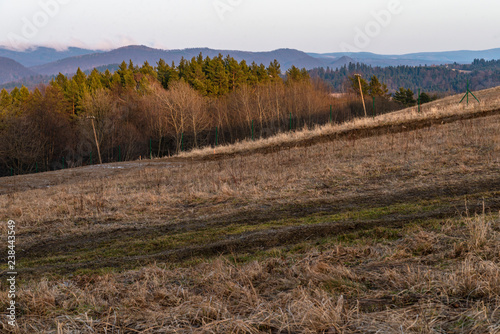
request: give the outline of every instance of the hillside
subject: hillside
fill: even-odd
[[[51,63],[33,67],[32,69],[38,73],[47,75],[51,75],[59,73],[75,73],[79,66],[82,70],[90,69],[111,64],[118,64],[122,62],[132,60],[134,64],[142,65],[146,61],[153,65],[155,65],[159,59],[164,59],[169,65],[172,61],[178,64],[182,57],[188,60],[202,53],[204,57],[208,56],[212,58],[218,55],[219,53],[225,56],[229,54],[238,61],[245,60],[249,64],[255,61],[258,64],[262,63],[267,65],[275,59],[279,61],[284,71],[293,65],[302,68],[302,67],[311,68],[323,65],[320,61],[300,51],[288,49],[283,49],[267,52],[248,52],[232,50],[216,50],[205,48],[198,48],[178,50],[163,50],[155,49],[143,46],[129,46],[106,52],[67,58]]]
[[[96,53],[102,51],[82,49],[80,48],[70,47],[66,50],[62,51],[59,51],[55,49],[44,47],[37,47],[35,48],[23,51],[15,51],[7,49],[0,48],[0,57],[4,57],[14,59],[21,64],[26,67],[30,67],[44,64],[56,61],[61,59],[87,54]]]
[[[452,94],[462,92],[466,90],[467,80],[469,80],[470,85],[473,89],[478,90],[486,89],[500,85],[500,62],[496,60],[487,61],[483,59],[477,59],[468,64],[454,64],[438,66],[420,66],[416,67],[404,66],[376,67],[361,63],[355,63],[351,62],[338,68],[317,68],[309,71],[311,76],[320,78],[329,84],[334,91],[341,92],[345,92],[349,90],[349,85],[347,77],[356,74],[361,74],[363,78],[368,80],[374,75],[382,82],[386,83],[391,94],[396,91],[401,87],[412,89],[415,95],[419,89],[425,92]]]
[[[455,63],[464,64],[470,64],[476,59],[495,60],[500,58],[500,48],[487,50],[477,51],[466,50],[460,51],[430,52],[413,53],[398,55],[384,55],[367,52],[346,52],[324,53],[308,53],[308,54],[325,62],[325,65],[333,69],[337,68],[335,62],[342,57],[350,57],[353,63],[361,63],[372,66],[388,67],[391,66],[425,66],[451,64]]]
[[[276,137],[190,152],[177,157],[98,165],[0,179],[0,221],[15,220],[18,281],[19,333],[77,332],[82,333],[138,332],[143,333],[288,333],[496,333],[500,327],[500,133],[500,87],[475,93],[482,103],[459,106],[456,95],[424,105],[420,113],[415,108],[315,129],[286,133]],[[6,308],[8,285],[0,282],[0,306]],[[0,329],[9,332],[7,324],[0,318]],[[5,236],[8,227],[2,223],[0,230]],[[6,273],[5,260],[0,267]]]
[[[19,80],[23,78],[33,76],[37,74],[19,63],[13,60],[8,58],[0,57],[0,84]]]
[[[85,70],[131,60],[136,64],[143,64],[145,60],[154,65],[161,57],[168,63],[174,62],[178,64],[181,58],[190,59],[197,56],[201,53],[205,56],[213,57],[219,54],[230,55],[239,61],[246,60],[249,64],[254,61],[258,64],[262,63],[267,65],[275,59],[281,63],[284,71],[294,65],[300,68],[312,69],[318,67],[328,67],[335,69],[347,64],[359,62],[367,65],[384,67],[391,66],[414,66],[459,63],[470,63],[475,59],[483,58],[487,60],[500,59],[500,49],[481,51],[466,51],[423,53],[400,55],[380,55],[369,53],[332,53],[324,54],[306,53],[298,50],[288,49],[282,49],[266,52],[250,52],[234,50],[217,50],[205,48],[197,48],[178,50],[163,50],[155,49],[144,46],[127,46],[107,52],[92,53],[69,57],[53,62],[41,64],[32,68],[35,72],[46,75],[54,75],[60,73],[74,73],[78,67]]]
[[[155,49],[144,46],[128,46],[109,51],[98,51],[70,47],[65,51],[58,51],[54,49],[41,47],[23,51],[13,51],[0,48],[0,57],[13,59],[34,72],[41,75],[40,79],[28,79],[32,74],[24,77],[23,84],[34,88],[40,81],[47,82],[51,76],[56,75],[60,72],[66,74],[74,74],[79,67],[85,71],[89,71],[96,68],[114,67],[122,62],[131,60],[136,64],[142,65],[146,61],[153,65],[161,58],[169,64],[173,61],[178,64],[181,58],[190,59],[197,56],[201,53],[205,56],[230,55],[239,61],[246,60],[249,64],[254,61],[258,64],[262,63],[266,66],[275,59],[282,65],[282,70],[286,70],[293,65],[310,70],[320,68],[335,70],[347,65],[358,63],[381,68],[400,66],[404,67],[413,66],[438,65],[458,63],[463,64],[470,64],[475,59],[483,59],[487,60],[500,59],[500,49],[495,49],[480,51],[462,51],[418,53],[399,55],[381,55],[367,52],[349,53],[342,52],[330,53],[306,53],[298,50],[288,49],[282,49],[266,52],[252,52],[233,50],[217,50],[205,48],[197,48],[177,50],[165,50]],[[492,87],[491,84],[477,87],[478,89]],[[12,88],[16,84],[8,84],[5,88]]]

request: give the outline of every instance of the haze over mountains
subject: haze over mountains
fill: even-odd
[[[366,52],[354,53],[328,53],[324,54],[308,53],[292,49],[282,49],[266,52],[254,52],[231,50],[217,50],[205,48],[197,48],[178,50],[165,50],[155,49],[144,46],[128,46],[105,52],[75,48],[70,48],[65,51],[57,51],[53,49],[42,47],[22,52],[0,49],[0,84],[40,75],[74,74],[78,68],[86,70],[132,60],[134,64],[142,65],[146,60],[153,66],[161,57],[168,63],[174,62],[178,64],[182,57],[190,59],[202,53],[204,57],[214,57],[220,53],[225,56],[229,54],[238,61],[245,60],[249,64],[253,62],[260,63],[267,65],[275,59],[279,61],[284,72],[293,65],[301,68],[311,69],[321,67],[337,68],[352,62],[358,62],[380,67],[404,65],[412,66],[427,65],[437,65],[455,63],[470,63],[477,58],[483,58],[487,60],[500,59],[500,48],[482,51],[461,51],[417,53],[402,55],[380,55]]]

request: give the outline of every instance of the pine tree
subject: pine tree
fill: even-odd
[[[287,81],[288,82],[298,82],[302,80],[302,73],[300,69],[293,65],[292,65],[290,69],[288,69],[286,73]]]
[[[110,69],[106,69],[106,71],[101,75],[100,80],[101,78],[101,83],[104,88],[110,88],[111,86],[112,76],[113,76],[109,70]]]
[[[182,56],[179,64],[177,68],[179,76],[179,79],[183,78],[186,79],[186,73],[188,69],[188,64],[187,60],[183,57]],[[207,58],[209,59],[208,56]],[[173,65],[172,67],[174,67]]]
[[[64,75],[61,73],[59,73],[54,80],[50,81],[52,85],[56,85],[62,89],[63,91],[65,90],[68,83],[68,78]]]
[[[206,77],[202,67],[203,61],[202,57],[200,63],[201,52],[197,59],[194,56],[187,66],[185,72],[187,82],[196,90],[202,94],[202,95],[206,95]]]
[[[86,83],[87,78],[86,77],[85,73],[79,68],[78,68],[76,73],[73,77],[72,80],[74,80],[79,87],[83,87]]]
[[[246,80],[246,76],[242,69],[241,65],[233,58],[228,55],[225,60],[225,66],[227,70],[229,82],[229,89],[230,91],[234,91],[243,84]]]
[[[269,77],[272,82],[278,82],[282,81],[281,76],[281,66],[277,60],[275,59],[274,61],[270,63],[269,67],[267,69]]]
[[[136,87],[136,83],[134,77],[134,67],[132,61],[130,61],[128,68],[127,65],[124,60],[119,67],[117,71],[121,79],[121,83],[122,87],[127,89],[131,89]]]
[[[208,57],[208,65],[205,59],[206,73],[207,77],[206,81],[207,90],[207,94],[211,96],[221,96],[225,94],[229,91],[229,78],[225,68],[223,58],[220,53],[219,56],[214,58],[210,60]]]
[[[257,72],[258,70],[258,66],[255,62],[251,62],[253,63],[248,67],[248,71],[247,80],[248,84],[252,85],[257,85],[258,83],[258,76]]]
[[[421,104],[427,103],[432,101],[431,97],[427,94],[424,92],[422,92],[419,96],[420,105]]]
[[[148,75],[154,78],[158,77],[157,76],[157,74],[155,70],[148,62],[149,61],[145,61],[143,65],[139,70],[140,73],[144,75]]]
[[[378,76],[373,75],[370,80],[369,87],[368,92],[369,90],[369,94],[371,97],[382,96],[386,96],[388,93],[388,89],[386,84],[381,84],[377,77]]]
[[[131,72],[133,74],[138,73],[139,71],[138,67],[134,65],[132,60],[130,59],[129,61],[128,68]]]
[[[257,76],[259,83],[268,83],[270,80],[270,78],[266,67],[262,64],[260,64],[257,68]]]
[[[19,91],[19,95],[18,99],[19,101],[24,103],[25,102],[29,99],[30,95],[30,92],[28,88],[23,85]]]
[[[168,89],[168,83],[169,65],[162,59],[160,59],[157,63],[156,71],[157,73],[157,79],[162,85],[165,89]]]
[[[4,109],[11,106],[12,102],[12,98],[5,88],[0,91],[0,108]]]
[[[91,73],[87,78],[87,85],[91,93],[95,92],[96,90],[104,88],[103,87],[102,81],[101,79],[101,75],[97,69],[93,69]]]
[[[117,70],[112,76],[110,82],[110,87],[111,89],[116,91],[122,88],[122,79]]]
[[[302,81],[304,81],[308,82],[310,80],[310,76],[309,73],[306,68],[302,68],[301,71]]]
[[[414,106],[416,104],[416,100],[414,98],[414,94],[412,90],[410,89],[405,89],[401,86],[398,91],[395,92],[394,97],[394,101],[401,103],[403,106],[408,107]]]

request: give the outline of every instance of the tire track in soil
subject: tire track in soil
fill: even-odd
[[[300,205],[292,204],[285,207],[277,208],[272,206],[264,212],[242,212],[236,216],[220,217],[211,221],[196,221],[182,222],[170,225],[159,225],[148,228],[119,228],[115,230],[54,240],[47,240],[29,247],[19,254],[23,257],[44,257],[53,252],[69,252],[102,242],[116,240],[125,237],[144,237],[154,232],[157,236],[174,232],[191,231],[216,225],[221,227],[231,224],[257,224],[289,217],[298,218],[317,213],[333,214],[352,209],[365,209],[371,207],[384,206],[416,200],[434,199],[443,196],[458,196],[469,195],[479,192],[500,190],[500,177],[495,177],[465,184],[461,187],[456,186],[415,188],[381,198],[377,195],[369,196],[359,196],[332,203],[324,200]],[[351,232],[376,226],[401,226],[410,220],[419,219],[418,215],[391,223],[389,216],[387,220],[310,225],[312,226],[297,226],[261,231],[242,236],[238,240],[230,239],[207,245],[172,250],[156,254],[111,259],[73,264],[48,266],[20,269],[19,272],[35,273],[58,268],[63,272],[69,272],[81,268],[101,268],[107,266],[122,267],[131,261],[170,259],[180,261],[198,254],[202,256],[220,254],[230,251],[247,251],[255,248],[255,243],[272,247],[305,240],[302,236],[307,234],[311,238],[323,237],[344,231]],[[229,154],[217,154],[199,158],[169,158],[160,160],[178,163],[200,160],[215,160],[237,156],[261,153],[265,154],[295,147],[304,147],[340,139],[353,140],[376,136],[406,132],[454,122],[492,116],[500,114],[500,109],[407,122],[397,124],[376,126],[371,128],[347,130],[288,143]],[[434,214],[433,218],[443,218],[455,216],[459,213],[456,208],[463,207],[463,203],[451,203],[449,207]],[[500,199],[488,199],[487,207],[492,210],[500,210]],[[469,212],[482,211],[482,205],[469,205]],[[371,206],[353,206],[352,203],[369,203]],[[274,244],[272,240],[280,241]]]
[[[333,214],[354,209],[366,209],[372,207],[381,207],[394,204],[437,198],[444,196],[466,196],[480,192],[500,190],[500,176],[458,186],[438,187],[429,187],[422,189],[411,189],[381,198],[375,195],[369,196],[358,196],[334,203],[326,201],[311,202],[301,206],[291,205],[277,210],[273,206],[257,214],[248,212],[240,213],[236,216],[219,217],[210,221],[193,221],[142,228],[124,228],[93,234],[74,236],[65,239],[49,240],[32,246],[20,253],[20,257],[35,259],[39,257],[46,257],[52,253],[71,252],[84,248],[90,248],[101,242],[110,242],[124,238],[145,238],[201,229],[214,226],[221,227],[236,223],[251,225],[267,222],[288,217],[299,218],[315,214]],[[307,240],[311,241],[329,236],[340,235],[377,227],[386,227],[399,228],[412,221],[420,219],[446,219],[463,214],[459,208],[465,212],[464,201],[455,201],[442,208],[422,214],[402,215],[398,214],[386,215],[383,219],[354,221],[347,221],[277,228],[231,236],[224,240],[208,244],[175,249],[147,255],[119,257],[94,261],[20,269],[19,272],[35,274],[49,271],[53,272],[68,273],[78,269],[93,269],[109,267],[131,268],[156,261],[178,262],[194,257],[207,257],[230,253],[249,252],[294,244]],[[491,211],[500,211],[500,197],[485,199],[485,207]],[[470,214],[483,212],[482,201],[477,200],[468,204],[467,210]],[[351,203],[363,203],[366,205],[356,206]]]

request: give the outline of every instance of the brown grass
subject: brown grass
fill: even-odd
[[[212,161],[184,159],[156,160],[98,166],[0,179],[0,220],[16,219],[19,272],[19,333],[455,333],[498,333],[500,329],[500,251],[499,244],[500,176],[500,115],[494,115],[411,131],[355,140],[346,139],[269,153],[230,157]],[[1,281],[0,309],[6,309],[6,285]],[[0,329],[10,331],[2,313]],[[6,226],[1,224],[1,233],[5,236]]]
[[[239,154],[245,152],[249,152],[256,151],[263,148],[277,146],[299,144],[304,141],[355,130],[366,129],[417,122],[422,120],[439,119],[451,116],[468,115],[472,115],[500,109],[500,99],[498,96],[500,87],[488,89],[474,93],[480,99],[480,103],[472,102],[468,105],[464,102],[458,103],[461,99],[463,95],[455,95],[423,105],[418,113],[418,107],[412,107],[400,111],[383,114],[373,118],[357,118],[352,121],[339,124],[329,124],[311,129],[305,128],[301,131],[285,133],[269,138],[256,141],[247,140],[233,145],[221,146],[214,148],[208,147],[187,152],[182,152],[179,156],[193,158],[202,158],[213,155]]]
[[[151,333],[365,333],[431,333],[437,331],[452,333],[497,333],[500,325],[500,269],[499,236],[500,221],[498,215],[481,215],[474,219],[488,222],[489,239],[480,248],[476,247],[474,232],[460,220],[447,222],[449,229],[432,228],[418,233],[409,228],[402,232],[402,238],[391,242],[352,246],[340,244],[326,251],[311,249],[307,253],[285,256],[273,256],[268,259],[241,264],[225,258],[220,258],[191,267],[174,269],[159,265],[149,266],[137,271],[114,274],[77,276],[65,279],[27,283],[23,288],[18,299],[25,315],[20,318],[20,333],[49,331],[89,333],[132,332]],[[412,243],[423,235],[443,245],[435,248],[424,256],[412,256]],[[463,245],[471,250],[457,254],[456,249]]]

